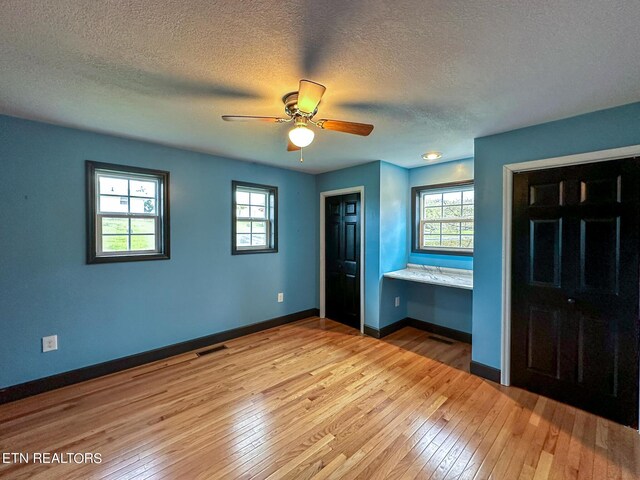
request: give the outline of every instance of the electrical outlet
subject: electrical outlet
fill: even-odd
[[[51,336],[47,336],[42,338],[42,351],[44,352],[53,351],[58,349],[58,340],[57,335],[53,335]]]
[[[400,298],[401,297],[397,296],[395,298],[395,307],[399,307],[400,305]]]
[[[278,303],[280,303],[284,302],[284,293],[280,292],[279,294],[278,292],[277,299]]]

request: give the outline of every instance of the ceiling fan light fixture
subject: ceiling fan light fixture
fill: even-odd
[[[439,159],[443,156],[441,152],[434,151],[430,151],[423,154],[422,157],[424,160],[428,160],[431,161]]]
[[[315,135],[313,131],[303,124],[299,124],[289,131],[289,138],[294,145],[298,147],[302,148],[306,147],[311,144],[313,140]]]
[[[290,152],[300,150],[313,142],[315,135],[308,125],[308,123],[320,129],[333,131],[362,136],[368,136],[375,126],[369,124],[327,119],[313,120],[318,111],[318,107],[326,90],[325,86],[309,80],[301,79],[298,91],[287,93],[282,98],[284,105],[284,111],[287,117],[234,115],[223,115],[222,119],[229,122],[238,121],[249,121],[271,123],[287,123],[294,122],[294,128],[288,132],[289,139],[286,150]]]

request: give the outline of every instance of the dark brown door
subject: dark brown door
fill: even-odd
[[[325,233],[325,304],[327,317],[358,329],[360,328],[360,194],[349,194],[326,198],[325,209],[326,214]]]
[[[582,408],[627,425],[638,426],[638,373],[639,233],[640,159],[627,159],[517,174],[514,178],[512,277],[512,384],[525,388]]]

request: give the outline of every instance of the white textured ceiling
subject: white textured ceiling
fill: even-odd
[[[381,159],[404,166],[423,165],[420,154],[430,149],[444,152],[443,161],[472,156],[475,137],[640,100],[640,0],[496,0],[324,1],[174,0],[154,1],[4,0],[0,2],[0,113],[152,141],[231,157],[317,172]],[[296,88],[302,77],[326,84],[328,89],[317,117],[373,123],[376,127],[369,138],[318,130],[315,142],[305,152],[305,163],[299,164],[296,153],[285,152],[287,125],[223,123],[221,114],[282,115],[281,95]]]

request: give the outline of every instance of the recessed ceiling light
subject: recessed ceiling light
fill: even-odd
[[[427,152],[422,155],[422,158],[426,160],[436,160],[441,158],[443,153],[435,151],[430,151],[432,152]]]

